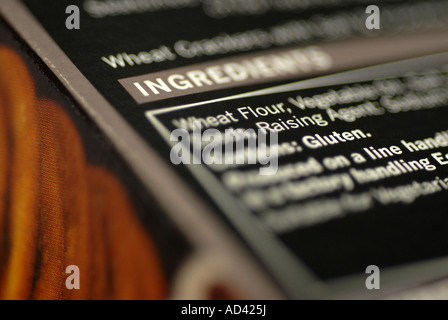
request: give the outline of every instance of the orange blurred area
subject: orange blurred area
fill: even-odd
[[[81,138],[74,123],[64,109],[54,101],[38,98],[35,92],[34,81],[21,57],[11,49],[0,46],[0,148],[0,299],[162,299],[166,297],[165,279],[156,248],[147,232],[137,219],[131,202],[121,182],[107,169],[87,162]],[[65,283],[68,276],[65,272],[68,265],[77,265],[80,270],[80,289],[68,290]]]

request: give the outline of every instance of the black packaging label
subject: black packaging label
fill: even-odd
[[[342,290],[338,279],[351,276],[350,289],[365,291],[365,269],[372,264],[388,271],[405,265],[413,268],[409,278],[398,276],[403,282],[441,276],[448,245],[445,235],[448,228],[448,84],[448,4],[444,1],[384,1],[378,4],[381,11],[381,29],[366,29],[366,3],[362,1],[219,1],[215,0],[153,1],[107,0],[61,1],[22,0],[26,6],[75,66],[139,135],[164,158],[243,239],[290,297],[320,292],[320,283]],[[206,129],[213,135],[230,133],[243,142],[249,139],[240,132],[251,132],[257,138],[263,135],[278,137],[277,158],[263,163],[219,162],[217,150],[227,145],[221,140],[213,152],[203,138],[196,147],[191,139],[202,138]],[[80,29],[67,29],[65,9],[74,4],[80,8]],[[427,274],[419,266],[430,261],[440,261],[438,272]],[[172,136],[176,129],[188,133],[189,144],[181,144]],[[257,152],[249,147],[240,150],[244,159]],[[275,166],[275,173],[263,175],[259,169]],[[207,149],[209,162],[199,159]]]

